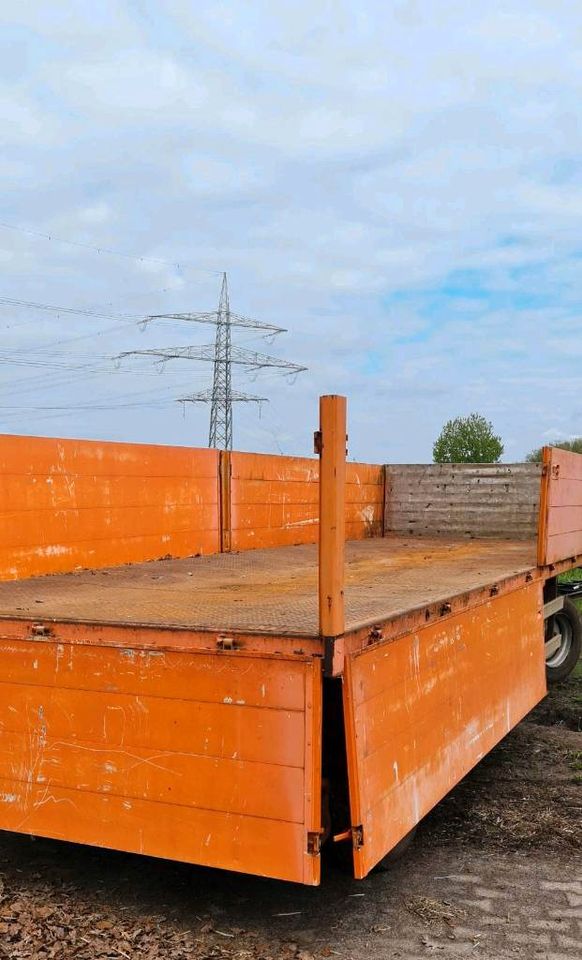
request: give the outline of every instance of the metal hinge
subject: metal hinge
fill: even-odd
[[[220,636],[216,641],[216,645],[217,649],[225,651],[229,651],[236,650],[240,649],[243,645],[241,642],[232,637]]]
[[[318,430],[314,432],[314,454],[321,455],[323,446],[322,441],[322,431]]]
[[[358,825],[353,827],[352,828],[352,841],[354,850],[358,850],[362,848],[364,844],[364,834],[362,825]]]
[[[307,832],[307,851],[309,855],[318,856],[321,851],[321,833],[317,832]]]

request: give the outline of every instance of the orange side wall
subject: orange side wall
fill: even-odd
[[[418,823],[482,757],[486,755],[546,694],[541,581],[537,581],[443,620],[346,658],[344,696],[352,825],[363,827],[363,846],[355,852],[355,873],[360,879]]]
[[[0,436],[0,580],[13,579],[152,560],[168,555],[176,557],[215,553],[223,549],[239,550],[318,542],[319,459],[239,453],[220,453],[216,450],[94,441],[10,436]],[[382,536],[384,503],[384,471],[383,466],[349,463],[346,476],[346,539]]]
[[[538,541],[538,564],[543,565],[550,564],[576,557],[582,553],[582,455],[552,447],[545,447],[543,459],[545,472],[542,481],[542,487]]]
[[[215,553],[219,548],[218,453],[214,450],[32,437],[0,436],[0,580],[69,571],[81,567],[95,568],[158,558],[165,555],[182,556]]]
[[[26,833],[311,884],[319,883],[320,857],[308,852],[308,833],[321,830],[321,660],[268,658],[229,654],[129,648],[121,633],[117,647],[31,638],[0,637],[0,673],[3,693],[0,702],[0,829]]]
[[[238,550],[318,542],[319,461],[315,459],[239,453],[231,453],[231,502],[232,550]],[[346,539],[357,539],[382,535],[383,517],[384,475],[382,466],[348,463],[346,474]]]

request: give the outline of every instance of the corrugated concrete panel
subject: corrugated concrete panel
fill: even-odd
[[[536,537],[537,532],[540,490],[541,464],[518,463],[514,464],[464,464],[386,465],[386,478],[385,531],[405,535],[486,537],[514,539],[530,539]]]

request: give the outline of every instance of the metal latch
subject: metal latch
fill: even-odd
[[[236,638],[223,636],[217,639],[216,643],[216,647],[220,650],[229,651],[238,649],[243,645],[238,641],[234,639]]]
[[[322,450],[322,431],[318,430],[314,432],[314,453],[321,456]]]
[[[307,851],[309,855],[316,856],[320,855],[321,849],[321,834],[318,832],[308,832],[307,837]]]
[[[362,825],[357,825],[352,828],[352,841],[354,850],[358,850],[362,848],[364,844],[364,834]]]
[[[357,826],[349,828],[333,836],[333,842],[341,842],[351,839],[354,850],[358,850],[362,848],[364,844],[363,829],[363,825],[357,825]]]
[[[45,625],[40,623],[36,623],[31,625],[31,632],[32,636],[49,636],[51,633],[51,628]]]

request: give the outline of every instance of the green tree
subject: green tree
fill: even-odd
[[[479,414],[473,413],[465,417],[460,417],[447,421],[433,447],[433,459],[435,463],[460,463],[464,462],[485,463],[498,462],[504,450],[503,444],[500,437],[494,434],[492,424]]]
[[[549,444],[549,446],[553,446],[576,453],[582,453],[582,437],[578,437],[571,440],[562,441]],[[542,447],[532,450],[526,457],[526,462],[541,462],[542,458]]]

